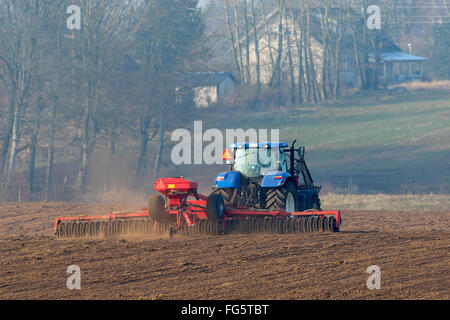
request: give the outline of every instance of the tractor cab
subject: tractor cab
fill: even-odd
[[[231,145],[234,151],[232,171],[236,171],[249,178],[255,178],[266,175],[267,173],[277,171],[287,171],[287,164],[285,154],[283,148],[289,146],[284,143],[250,143],[240,144],[238,143]]]
[[[282,209],[288,212],[301,209],[305,210],[313,208],[320,208],[318,194],[321,188],[314,186],[311,176],[304,159],[305,147],[295,149],[295,140],[290,147],[287,143],[272,143],[268,142],[256,143],[236,143],[231,145],[232,153],[227,149],[222,156],[232,166],[230,171],[220,173],[215,179],[212,193],[220,195],[228,207],[250,207],[264,209]]]

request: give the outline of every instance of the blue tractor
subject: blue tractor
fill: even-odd
[[[231,145],[233,151],[231,171],[220,173],[214,183],[212,194],[221,195],[226,205],[232,207],[247,207],[270,210],[284,210],[288,212],[305,211],[310,209],[321,210],[319,197],[320,187],[313,184],[313,180],[304,159],[305,147],[295,148],[295,140],[289,149],[288,143],[236,143]]]

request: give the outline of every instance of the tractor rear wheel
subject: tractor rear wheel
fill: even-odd
[[[206,214],[208,218],[208,220],[215,221],[221,221],[224,215],[225,207],[225,205],[224,200],[220,194],[212,194],[207,198]]]
[[[287,212],[293,212],[298,211],[299,206],[298,201],[297,191],[295,185],[291,182],[286,182],[283,186],[276,188],[271,188],[266,191],[266,209],[271,210],[284,210]]]
[[[161,195],[155,194],[151,196],[150,197],[148,201],[148,213],[150,218],[155,221],[162,223],[173,223],[176,221],[176,217],[173,215],[168,214],[165,207],[165,201],[164,199]]]

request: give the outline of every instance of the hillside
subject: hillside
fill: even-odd
[[[410,194],[425,193],[449,194],[450,166],[450,125],[450,92],[446,89],[396,90],[353,96],[334,104],[292,109],[282,108],[260,111],[222,106],[199,110],[191,110],[186,114],[176,112],[176,117],[168,125],[160,176],[186,176],[200,181],[200,191],[208,194],[217,173],[230,169],[225,165],[185,165],[175,166],[170,159],[171,151],[176,143],[169,140],[174,129],[184,127],[192,133],[194,120],[203,120],[203,132],[209,128],[227,129],[252,128],[280,129],[280,139],[287,142],[297,139],[297,147],[301,144],[307,148],[306,159],[316,184],[321,185],[323,194],[330,193],[356,194],[361,193]],[[81,198],[72,188],[78,169],[76,158],[68,154],[59,154],[55,164],[56,182],[53,198],[65,201],[79,199],[94,201],[127,201],[131,199],[144,199],[153,189],[153,178],[149,177],[144,180],[136,181],[136,168],[139,146],[125,135],[117,138],[116,149],[113,156],[110,155],[108,140],[100,139],[95,148],[94,160],[90,167],[90,192]],[[75,132],[67,126],[59,137],[58,148],[63,149]],[[43,181],[45,174],[45,161],[39,161],[36,173],[37,181]],[[149,167],[151,167],[158,141],[154,140],[149,144]],[[26,162],[20,161],[20,170],[26,173]],[[26,199],[26,185],[22,185],[22,199]],[[18,201],[18,193],[11,195],[11,201]],[[210,143],[204,141],[204,148]],[[76,155],[76,148],[71,151]]]
[[[289,141],[296,139],[307,148],[307,160],[316,182],[325,186],[328,191],[360,192],[365,193],[381,192],[406,193],[449,193],[450,161],[450,94],[440,91],[401,91],[383,95],[379,94],[367,97],[354,98],[336,105],[330,105],[307,109],[285,110],[281,109],[255,113],[251,116],[242,117],[240,111],[234,111],[211,121],[212,114],[207,113],[209,127],[230,128],[280,128],[280,140]]]

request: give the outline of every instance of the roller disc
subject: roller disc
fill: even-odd
[[[305,223],[305,232],[308,233],[312,232],[312,219],[311,217],[307,217]]]
[[[271,232],[274,233],[278,233],[278,220],[279,219],[275,218],[272,220],[271,227]]]
[[[319,230],[319,219],[316,217],[314,217],[313,220],[313,232],[317,233]]]
[[[82,222],[80,228],[80,237],[86,237],[87,235],[87,231],[88,223],[86,222]]]
[[[339,230],[336,226],[336,219],[333,217],[332,216],[330,225],[331,232],[338,232]]]
[[[269,233],[273,232],[271,230],[272,218],[265,218],[264,220],[263,229],[263,233]]]
[[[135,233],[138,235],[142,234],[142,224],[140,220],[135,220]]]
[[[255,232],[258,233],[262,233],[263,228],[264,220],[260,218],[257,218],[255,224]]]
[[[211,223],[208,219],[206,222],[205,220],[204,227],[204,233],[205,235],[209,235],[211,230],[210,231],[211,225]]]
[[[311,229],[313,233],[319,232],[318,231],[318,219],[316,217],[312,217],[312,227]]]
[[[99,236],[101,231],[100,229],[101,227],[101,223],[97,221],[98,222],[95,222],[94,234],[95,236]]]
[[[245,228],[244,230],[245,234],[248,234],[252,233],[252,220],[249,218],[248,217],[245,221]]]
[[[283,230],[282,230],[284,219],[282,218],[278,218],[274,220],[276,221],[275,229],[275,233],[280,234],[281,234]]]
[[[320,217],[319,222],[319,228],[320,232],[324,232],[326,231],[325,228],[325,217],[321,216],[323,217]]]
[[[71,237],[75,237],[75,232],[76,224],[75,222],[71,222],[69,228],[68,236]]]
[[[293,232],[296,233],[301,233],[301,221],[302,219],[298,217],[294,219],[293,224]]]
[[[78,232],[77,236],[80,237],[84,237],[84,228],[85,224],[82,222],[78,223],[77,233]]]
[[[63,236],[65,237],[69,237],[69,228],[70,224],[66,223],[64,223],[63,225],[62,223],[62,228]]]
[[[60,223],[59,226],[59,235],[61,238],[66,237],[67,237],[67,223]]]
[[[287,234],[291,233],[290,226],[291,218],[284,218],[283,229],[283,233]]]
[[[145,232],[146,234],[150,234],[151,232],[151,225],[152,227],[151,220],[149,219],[147,219],[145,223],[146,227],[145,228]]]
[[[199,233],[199,225],[201,221],[197,221],[194,226],[192,226],[189,230],[189,234],[194,235],[192,236],[197,236]]]
[[[75,238],[79,236],[79,224],[78,222],[74,222],[73,224],[72,231],[72,237],[76,237]]]
[[[56,235],[58,238],[62,237],[61,229],[62,225],[63,224],[59,223],[56,230]]]
[[[110,231],[111,229],[111,235],[112,237],[116,237],[118,234],[117,235],[117,230],[118,224],[116,220],[112,220],[114,221],[111,221],[111,226]]]
[[[321,217],[317,218],[318,222],[317,220],[317,232],[323,232],[322,225],[323,217]]]
[[[308,232],[308,217],[303,217],[301,223],[301,232],[304,233]]]

